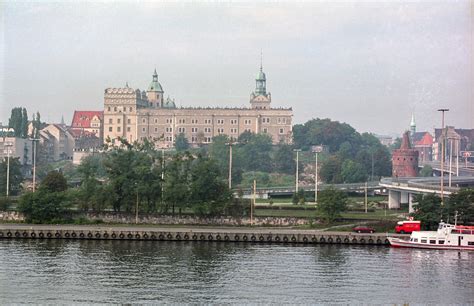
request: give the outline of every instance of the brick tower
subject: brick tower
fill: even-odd
[[[408,131],[404,133],[400,149],[394,150],[392,158],[392,177],[416,177],[418,174],[418,151],[411,148],[409,136],[409,132]]]

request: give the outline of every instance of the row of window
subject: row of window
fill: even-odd
[[[278,125],[279,124],[286,124],[286,118],[277,118]],[[217,125],[224,125],[225,123],[225,119],[217,119],[216,121]],[[263,118],[262,119],[262,123],[267,124],[271,123],[270,122],[270,118],[266,117],[265,117]],[[236,125],[238,124],[238,120],[236,119],[230,119],[230,124],[232,125]],[[246,125],[250,125],[252,124],[252,120],[250,119],[244,119],[244,124]],[[186,119],[178,119],[178,124],[186,124]],[[166,118],[166,123],[169,124],[173,123],[173,119],[171,118]],[[190,124],[199,124],[198,119],[192,119]],[[212,119],[205,119],[203,124],[211,124]],[[146,118],[142,118],[141,122],[146,125],[147,121]],[[159,124],[158,118],[154,118],[153,121],[155,124]],[[109,124],[113,124],[113,118],[109,118]],[[121,118],[117,118],[117,123],[120,124],[121,122]],[[127,119],[127,123],[131,125],[131,119]]]
[[[186,132],[186,128],[182,127],[177,128],[178,133],[184,133]],[[230,134],[237,134],[238,132],[237,128],[231,128],[230,130]],[[171,127],[166,127],[165,130],[166,133],[171,133],[173,132],[173,128]],[[218,128],[217,131],[218,134],[225,134],[224,129],[225,128]],[[207,127],[205,128],[204,129],[204,133],[211,133],[211,128]],[[193,133],[197,133],[198,132],[198,128],[191,128],[191,132]],[[117,132],[122,132],[121,127],[119,126],[115,128]],[[279,130],[279,134],[284,134],[284,130],[285,129],[281,128]],[[142,127],[142,133],[146,133],[147,129],[146,127]],[[263,133],[268,133],[268,129],[267,128],[263,128]],[[113,127],[109,127],[108,130],[109,132],[113,132]],[[154,132],[157,133],[158,131],[158,127],[154,127]],[[246,128],[248,129],[244,129],[245,132],[251,132],[251,129]],[[127,132],[131,132],[131,127],[127,127]]]
[[[128,107],[128,108],[124,106],[122,107],[118,106],[114,106],[116,107],[113,107],[113,111],[118,112],[116,111],[123,112],[121,111],[126,112],[127,112],[127,109],[129,112],[133,112],[134,108],[132,107]],[[112,109],[112,107],[110,106],[107,107],[108,112],[110,112]]]

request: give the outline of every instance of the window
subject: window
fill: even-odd
[[[109,127],[109,132],[112,132],[112,127]]]
[[[247,132],[251,132],[251,129],[247,128],[243,131]]]
[[[231,125],[236,125],[237,123],[237,119],[231,119],[230,122]]]
[[[131,119],[127,119],[127,124],[131,124]]]
[[[468,241],[468,245],[470,246],[474,246],[474,242],[470,241]]]
[[[185,128],[183,127],[179,127],[178,130],[179,133],[185,133]]]
[[[438,244],[444,244],[445,241],[444,240],[440,240],[439,239]]]
[[[131,128],[129,127],[127,127],[127,132],[130,132],[131,130]]]
[[[263,131],[263,133],[268,133],[268,129],[266,128],[264,128]]]
[[[414,238],[413,241],[414,242],[418,243],[416,242],[418,242],[418,238]]]
[[[224,123],[224,119],[217,119],[217,124],[219,125],[223,125]]]
[[[251,120],[249,119],[245,119],[244,121],[245,125],[250,125],[251,124]]]
[[[217,130],[218,134],[223,134],[224,133],[224,129],[222,128],[218,128]]]
[[[129,111],[132,112],[133,110],[132,106],[131,108],[130,106]]]
[[[192,119],[192,124],[197,124],[198,122],[198,120],[196,119]]]
[[[211,143],[211,139],[212,141],[211,137],[205,137],[205,138],[204,142],[209,143]]]
[[[427,239],[425,238],[423,239],[422,237],[421,242],[422,243],[427,243]]]
[[[109,124],[113,124],[113,119],[111,118],[109,118]]]
[[[192,136],[191,138],[191,142],[193,142],[193,143],[197,141],[197,137]]]
[[[173,133],[172,132],[173,129],[170,127],[166,127],[165,131],[169,133]]]
[[[192,133],[197,133],[198,132],[198,128],[194,127],[191,129]]]
[[[144,126],[142,129],[142,132],[146,132],[146,128]]]
[[[205,119],[205,124],[211,124],[211,119]]]
[[[166,121],[166,123],[170,124],[171,122],[172,124],[172,118],[167,118]]]
[[[232,134],[237,134],[237,129],[236,128],[232,128],[230,129],[231,133]]]
[[[121,126],[117,127],[117,132],[121,132],[121,127],[119,127]]]
[[[270,123],[270,118],[262,118],[262,123],[268,123],[266,124]]]
[[[205,129],[204,127],[204,132],[207,133],[211,133],[211,128],[207,127]]]
[[[156,117],[154,120],[155,125],[156,124],[158,123],[158,119]]]
[[[178,123],[179,121],[179,124],[185,124],[185,119],[179,119]]]
[[[108,111],[110,112],[111,111],[111,107],[108,107]]]
[[[117,107],[114,107],[114,111],[117,111]]]
[[[144,117],[142,120],[142,123],[146,123],[146,119]]]
[[[121,119],[119,117],[117,120],[118,125],[119,124],[121,123]]]
[[[436,240],[431,239],[430,242],[430,244],[436,244]]]
[[[155,134],[156,133],[158,132],[158,128],[156,126],[154,129]]]
[[[279,131],[280,134],[284,134],[284,129],[282,128],[280,128]]]

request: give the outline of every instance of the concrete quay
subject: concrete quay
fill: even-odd
[[[132,226],[110,226],[106,225],[96,226],[61,225],[36,225],[14,224],[0,224],[0,239],[65,239],[88,240],[130,240],[153,241],[194,241],[268,243],[318,244],[344,244],[377,245],[389,245],[388,237],[408,237],[409,235],[378,233],[329,232],[325,231],[278,228],[225,227],[154,227]]]

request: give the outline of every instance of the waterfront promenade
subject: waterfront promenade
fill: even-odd
[[[327,244],[350,244],[389,245],[387,237],[409,237],[406,235],[379,233],[360,233],[327,231],[304,229],[250,227],[204,227],[134,226],[106,225],[95,226],[87,225],[40,225],[18,224],[0,224],[0,239],[73,239],[96,240],[136,240],[159,241],[196,241],[274,243]]]

